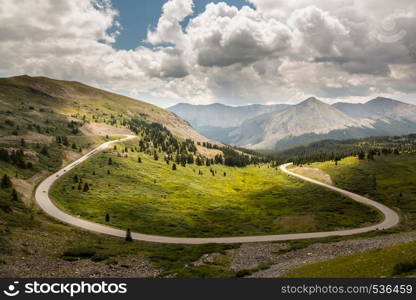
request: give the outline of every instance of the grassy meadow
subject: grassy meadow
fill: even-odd
[[[172,163],[166,165],[161,152],[158,161],[143,153],[133,152],[131,146],[128,153],[122,153],[123,146],[117,146],[117,150],[112,149],[99,154],[69,173],[54,186],[51,194],[58,206],[74,215],[86,219],[120,228],[130,228],[134,231],[143,233],[185,237],[208,237],[253,235],[321,231],[360,227],[379,221],[380,217],[377,212],[335,193],[285,175],[281,171],[266,165],[251,166],[244,168],[234,168],[216,165],[210,167],[191,165],[184,167],[178,165],[176,171],[172,171]],[[84,183],[89,184],[89,191],[83,192]],[[75,177],[83,179],[81,184],[75,182]],[[107,223],[105,218],[107,213],[111,217]],[[111,157],[112,164],[108,165]]]
[[[359,160],[355,157],[349,157],[342,160],[336,165],[332,162],[314,163],[309,166],[321,169],[330,175],[335,185],[360,194],[368,196],[390,207],[394,207],[399,209],[403,215],[402,226],[408,229],[416,228],[416,154],[402,154],[400,155],[387,155],[375,156],[375,160]]]
[[[283,277],[295,278],[299,277],[308,278],[372,278],[381,277],[410,276],[416,274],[416,241],[375,250],[366,251],[361,253],[340,257],[326,261],[306,265],[287,272]]]

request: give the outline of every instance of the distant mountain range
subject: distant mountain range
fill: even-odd
[[[227,128],[240,126],[245,121],[262,114],[281,111],[289,107],[290,105],[281,104],[273,105],[252,105],[236,107],[228,106],[218,103],[207,105],[194,105],[181,103],[167,109],[180,116],[185,115],[188,122],[196,128],[204,127],[208,126],[213,127]]]
[[[341,103],[329,105],[315,98],[310,98],[296,105],[254,105],[238,107],[232,107],[221,104],[214,104],[205,106],[185,104],[178,104],[168,109],[190,123],[195,129],[205,136],[230,144],[253,149],[275,149],[305,144],[325,139],[334,139],[338,140],[371,136],[390,135],[400,135],[412,133],[416,133],[416,106],[391,99],[383,98],[377,98],[363,104]]]

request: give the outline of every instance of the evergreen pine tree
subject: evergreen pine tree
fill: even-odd
[[[176,171],[177,169],[176,163],[173,163],[172,168],[173,171]]]
[[[85,183],[83,188],[83,192],[88,192],[89,190],[89,184],[87,183]]]
[[[43,147],[40,153],[45,156],[48,156],[49,155],[48,151],[46,147]]]
[[[12,187],[12,183],[8,175],[6,174],[5,174],[2,179],[1,183],[1,187],[5,189],[8,188]]]
[[[12,201],[18,201],[19,200],[17,192],[14,188],[12,191]]]
[[[132,242],[133,240],[131,234],[131,230],[128,228],[126,232],[126,236],[125,241],[128,242]]]

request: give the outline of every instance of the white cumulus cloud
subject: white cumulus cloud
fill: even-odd
[[[0,73],[8,75],[26,74],[48,76],[63,79],[76,80],[150,100],[155,103],[164,106],[179,102],[203,103],[222,102],[231,104],[297,102],[308,96],[317,96],[332,101],[356,101],[380,95],[394,97],[408,101],[415,101],[416,81],[413,70],[416,64],[416,3],[412,0],[397,0],[381,4],[378,0],[336,0],[246,0],[255,6],[238,8],[224,2],[208,4],[201,13],[195,14],[193,0],[169,0],[164,4],[157,25],[148,31],[145,43],[138,42],[135,50],[117,50],[113,45],[123,28],[118,22],[119,13],[112,5],[111,0],[0,0]]]

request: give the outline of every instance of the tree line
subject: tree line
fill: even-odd
[[[270,159],[274,161],[276,165],[288,162],[292,162],[298,165],[316,162],[333,161],[336,163],[342,159],[351,156],[355,156],[362,160],[364,159],[373,160],[378,156],[383,155],[398,155],[402,153],[412,153],[416,152],[416,134],[411,135],[387,137],[370,137],[361,139],[339,140],[326,140],[312,143],[308,145],[300,146],[278,151],[273,151],[266,154]]]

